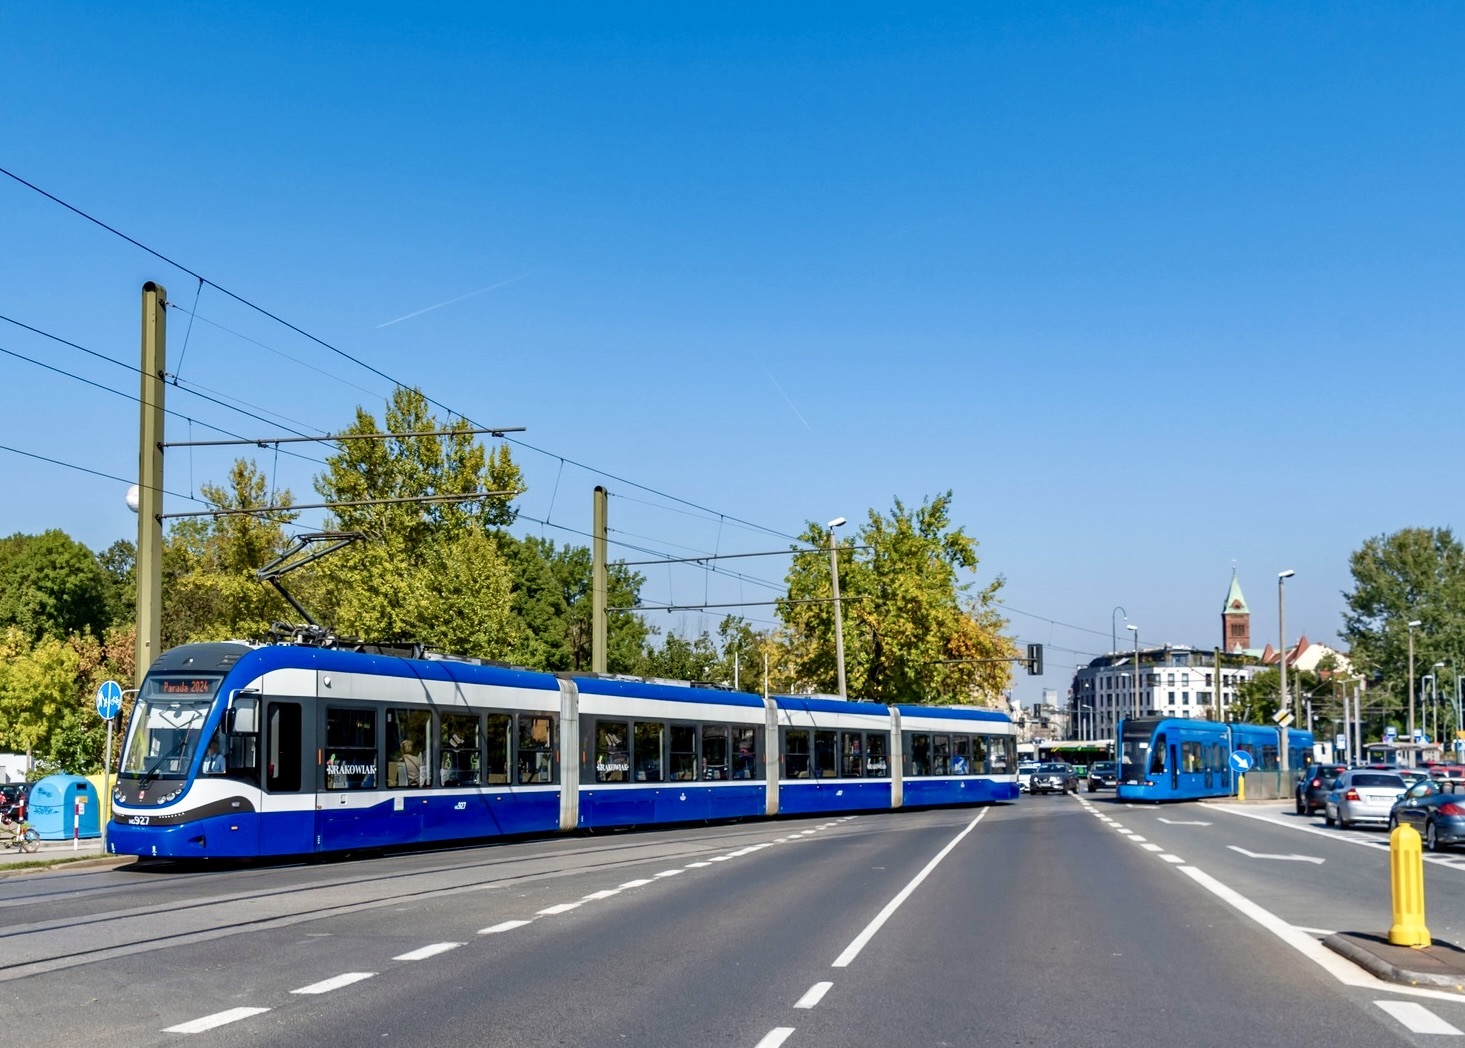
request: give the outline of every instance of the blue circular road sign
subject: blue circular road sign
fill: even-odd
[[[123,695],[123,690],[117,682],[109,680],[102,683],[97,690],[95,698],[98,715],[105,720],[112,720],[120,711]]]
[[[1250,770],[1253,764],[1253,760],[1251,754],[1243,750],[1232,751],[1230,758],[1230,763],[1234,770],[1244,774]]]

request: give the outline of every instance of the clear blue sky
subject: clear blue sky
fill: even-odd
[[[588,529],[593,484],[608,484],[618,539],[672,554],[779,549],[810,520],[863,516],[952,489],[956,521],[981,542],[980,582],[1000,573],[1016,637],[1049,644],[1045,678],[1017,678],[1025,703],[1108,645],[1119,605],[1150,642],[1213,645],[1233,564],[1252,603],[1257,641],[1276,637],[1276,572],[1289,567],[1287,632],[1334,639],[1352,552],[1367,538],[1408,526],[1455,525],[1461,510],[1456,412],[1461,393],[1464,7],[1448,4],[984,4],[899,10],[883,5],[597,5],[155,4],[142,11],[60,2],[0,9],[0,165],[361,361],[486,424],[529,427],[516,451],[530,486],[519,507],[560,542]],[[168,440],[341,430],[359,403],[379,416],[389,383],[1,176],[0,314],[136,366],[141,283],[168,286],[171,392]],[[137,473],[134,402],[0,353],[0,444],[127,479]],[[59,527],[96,549],[136,532],[121,483],[0,450],[0,535]],[[724,572],[647,568],[649,601],[685,603],[772,599],[783,561],[731,561]],[[135,396],[136,374],[1,321],[0,347]],[[168,489],[185,495],[224,477],[231,451],[169,452]],[[319,464],[264,450],[254,458],[305,502]],[[657,625],[695,632],[721,612],[657,616]],[[197,398],[194,389],[244,402],[269,425]]]

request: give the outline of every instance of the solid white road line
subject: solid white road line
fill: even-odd
[[[811,1009],[815,1007],[833,985],[831,981],[815,983],[793,1006],[797,1009]]]
[[[269,1008],[257,1007],[239,1007],[166,1028],[162,1032],[191,1034],[205,1031],[269,1011]]]
[[[794,1032],[794,1028],[779,1027],[773,1030],[757,1043],[756,1048],[778,1048]]]
[[[533,922],[529,920],[510,920],[487,928],[481,929],[477,934],[484,935],[497,934],[525,926]]]
[[[289,992],[293,994],[310,995],[326,993],[370,978],[377,974],[373,972],[348,972]]]
[[[406,961],[413,961],[426,959],[459,947],[466,944],[458,942],[444,942],[427,946],[393,957],[393,960]]]
[[[990,809],[984,809],[913,878],[852,941],[833,963],[833,967],[847,967],[884,924],[934,869],[976,826]]]
[[[1423,1034],[1462,1035],[1462,1031],[1439,1017],[1418,1003],[1401,1001],[1382,1000],[1373,1002],[1415,1034]]]

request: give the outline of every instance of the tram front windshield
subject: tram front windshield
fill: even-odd
[[[184,777],[197,749],[222,675],[186,675],[147,677],[134,709],[122,756],[120,776],[152,779],[179,779]]]
[[[1120,782],[1134,782],[1143,781],[1150,766],[1152,736],[1157,722],[1153,719],[1126,720],[1123,726],[1120,755]]]

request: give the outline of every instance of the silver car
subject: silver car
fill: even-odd
[[[1352,769],[1338,776],[1324,800],[1325,823],[1329,826],[1338,825],[1346,830],[1356,823],[1365,822],[1387,825],[1393,806],[1407,788],[1404,778],[1395,772],[1366,769]]]

